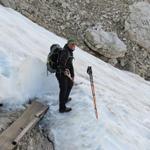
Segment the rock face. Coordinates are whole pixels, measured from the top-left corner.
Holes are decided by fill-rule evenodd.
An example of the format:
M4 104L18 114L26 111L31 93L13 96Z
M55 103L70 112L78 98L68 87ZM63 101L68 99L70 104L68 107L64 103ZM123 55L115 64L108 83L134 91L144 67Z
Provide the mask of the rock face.
M145 2L146 3L140 2L138 3L133 5L129 7L130 9L130 14L128 18L125 23L125 28L129 35L130 40L134 41L142 47L146 49L150 52L150 4Z
M93 50L108 58L113 58L124 57L124 56L127 51L126 46L118 37L116 33L112 32L106 32L102 29L100 25L98 25L94 27L89 29L85 32L85 37L84 39L87 45Z
M78 40L78 45L83 49L93 54L90 50L84 43L84 36L88 28L90 28L98 23L100 23L102 27L105 32L113 32L112 37L117 36L114 34L117 34L120 40L126 44L127 48L127 52L124 57L120 58L107 58L102 56L97 56L105 61L110 63L114 65L119 68L133 72L138 74L147 79L150 79L150 55L148 51L149 47L149 43L148 41L149 35L147 34L149 29L149 18L148 20L149 6L150 0L137 0L112 0L114 1L106 0L51 0L0 0L0 4L1 4L7 7L10 7L18 11L33 21L44 27L49 30L57 34L66 38L70 37L74 37ZM137 20L141 15L142 19ZM136 2L141 2L138 4L134 3ZM137 29L142 32L137 32ZM135 21L131 21L132 18ZM137 24L138 28L135 28ZM143 29L139 29L140 26ZM108 57L108 51L106 56Z
M129 48L131 49L128 53L129 56L130 54L130 59L129 68L127 68L133 72L137 73L143 77L149 80L150 78L150 4L147 2L140 2L134 4L129 7L129 15L125 23L125 29L127 33L127 35L130 41L129 44ZM134 44L135 43L137 44Z
M32 0L0 0L0 3L7 7L10 7L20 12L35 22L54 32L59 35L67 37L72 36L76 37L78 40L78 42L82 44L84 42L81 40L84 32L87 28L96 23L101 22L102 26L108 31L114 31L111 29L116 28L116 24L117 24L122 20L125 15L126 17L126 10L128 10L126 2L121 2L118 0L111 1L103 0L92 0L94 1L86 0L84 1L82 0ZM125 12L121 11L125 9Z

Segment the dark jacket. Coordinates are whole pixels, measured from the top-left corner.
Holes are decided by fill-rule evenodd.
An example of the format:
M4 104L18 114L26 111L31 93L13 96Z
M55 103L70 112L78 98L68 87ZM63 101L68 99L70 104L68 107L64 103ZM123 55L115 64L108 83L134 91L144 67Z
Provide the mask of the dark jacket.
M60 56L59 61L59 69L60 69L62 73L63 71L64 73L65 69L69 69L71 76L72 77L74 78L74 73L73 60L74 56L73 58L73 51L66 45L68 44L66 44L63 49Z

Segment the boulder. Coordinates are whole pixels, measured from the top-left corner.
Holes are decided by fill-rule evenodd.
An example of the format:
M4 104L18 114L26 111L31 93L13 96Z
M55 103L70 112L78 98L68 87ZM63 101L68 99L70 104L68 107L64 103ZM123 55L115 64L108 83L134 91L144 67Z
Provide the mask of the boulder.
M124 56L127 51L126 45L119 39L116 33L112 32L106 32L102 29L100 25L97 25L93 27L86 30L84 38L86 44L93 50L104 56L108 58L113 58L124 57Z

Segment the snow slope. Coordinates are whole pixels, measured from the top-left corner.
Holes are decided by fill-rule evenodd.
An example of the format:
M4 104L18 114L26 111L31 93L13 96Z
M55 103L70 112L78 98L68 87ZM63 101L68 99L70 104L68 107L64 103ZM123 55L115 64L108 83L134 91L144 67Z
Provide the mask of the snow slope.
M15 109L21 107L23 103L29 99L27 98L39 97L46 103L50 105L50 109L41 125L46 127L50 136L53 134L56 150L136 150L149 150L150 144L150 83L138 76L128 72L121 71L85 52L76 47L74 64L75 68L75 84L71 94L73 100L68 105L72 107L73 111L69 113L60 114L58 111L58 84L54 75L47 76L45 64L50 45L54 43L65 44L66 40L56 35L33 23L29 20L13 10L0 6L0 84L0 101L4 102L7 108ZM97 106L99 114L99 120L96 120L94 112L89 79L86 70L88 65L93 66L94 79L96 90Z

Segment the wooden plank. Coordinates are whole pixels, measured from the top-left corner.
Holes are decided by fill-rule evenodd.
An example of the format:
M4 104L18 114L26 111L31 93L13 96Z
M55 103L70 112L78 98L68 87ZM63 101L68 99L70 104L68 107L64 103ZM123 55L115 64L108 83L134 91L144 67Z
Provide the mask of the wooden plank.
M35 101L32 102L32 103L26 110L22 115L21 117L16 120L13 124L0 135L0 150L12 150L24 135L24 134L32 128L33 128L36 123L42 118L48 109L48 106L42 104L42 103Z

